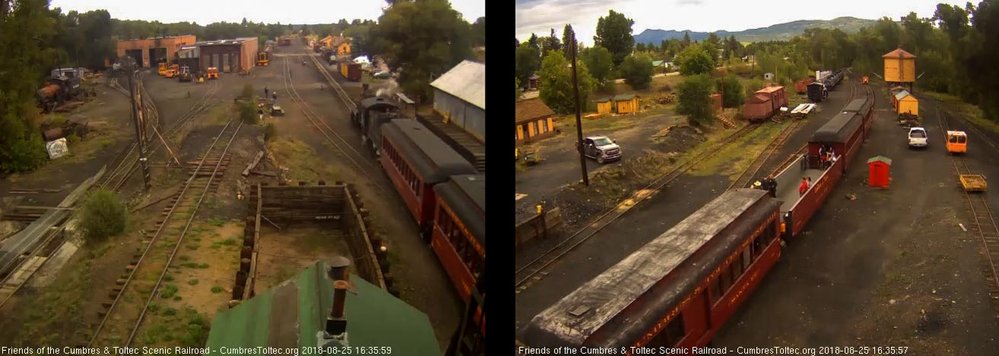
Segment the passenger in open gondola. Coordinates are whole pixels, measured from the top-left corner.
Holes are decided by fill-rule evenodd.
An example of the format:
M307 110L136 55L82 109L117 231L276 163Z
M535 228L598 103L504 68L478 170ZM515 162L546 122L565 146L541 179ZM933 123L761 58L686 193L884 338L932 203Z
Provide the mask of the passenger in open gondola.
M799 196L803 196L808 189L809 188L809 184L808 177L803 177L801 182L799 185Z
M766 189L770 194L771 196L775 198L777 197L776 193L777 183L773 176L769 176L764 180L765 184L764 185Z

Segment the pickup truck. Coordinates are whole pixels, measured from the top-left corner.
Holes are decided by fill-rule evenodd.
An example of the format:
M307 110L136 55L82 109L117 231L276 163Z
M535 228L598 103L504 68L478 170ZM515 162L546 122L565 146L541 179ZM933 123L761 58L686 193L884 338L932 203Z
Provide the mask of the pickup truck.
M612 140L605 136L592 136L590 137L586 137L583 141L583 150L584 156L595 160L601 164L608 162L620 160L622 157L622 149Z

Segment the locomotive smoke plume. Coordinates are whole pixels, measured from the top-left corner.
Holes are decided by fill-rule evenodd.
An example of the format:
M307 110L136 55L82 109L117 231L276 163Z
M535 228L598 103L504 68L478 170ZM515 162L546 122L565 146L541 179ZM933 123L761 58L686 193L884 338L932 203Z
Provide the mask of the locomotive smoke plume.
M378 57L379 58L375 58L375 62L374 66L380 71L389 71L389 68L385 62L382 58Z
M376 97L385 97L389 98L394 95L398 90L399 85L394 78L389 78L386 87L380 88L376 91Z

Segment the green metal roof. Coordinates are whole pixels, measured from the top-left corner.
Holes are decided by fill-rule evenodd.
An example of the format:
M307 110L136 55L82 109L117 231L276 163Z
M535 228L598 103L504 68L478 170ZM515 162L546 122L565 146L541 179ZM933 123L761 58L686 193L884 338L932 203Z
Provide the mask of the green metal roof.
M638 96L634 93L630 93L628 94L621 94L613 97L614 102L615 101L619 101L630 100Z
M323 329L332 304L333 283L326 275L327 263L319 261L295 277L228 310L218 314L212 324L207 344L212 355L223 355L222 346L230 349L238 347L246 348L265 347L288 348L317 347L317 332ZM369 346L390 347L393 355L442 355L427 315L355 275L350 275L353 290L347 293L345 312L348 344L352 347Z

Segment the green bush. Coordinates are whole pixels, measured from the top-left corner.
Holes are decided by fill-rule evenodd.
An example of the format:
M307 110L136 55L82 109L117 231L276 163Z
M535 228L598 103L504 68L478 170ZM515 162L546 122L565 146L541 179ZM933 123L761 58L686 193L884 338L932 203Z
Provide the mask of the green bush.
M740 106L744 102L745 96L744 90L738 78L734 75L731 74L722 79L721 84L722 88L721 89L723 96L723 106L728 108Z
M264 127L264 137L265 141L269 141L275 137L276 137L276 128L274 124L269 122Z
M240 118L244 123L251 124L256 124L258 121L258 114L256 109L253 103L249 102L239 103L239 114Z
M714 117L714 108L711 104L710 97L712 90L712 80L705 74L689 76L687 79L678 86L678 101L677 112L688 116L688 121L692 124L707 124L711 122Z
M255 93L255 91L254 87L250 84L249 84L244 85L244 86L240 96L241 98L249 100L252 100Z
M87 240L91 242L104 240L111 236L117 235L124 231L126 223L126 208L114 192L103 188L90 194L84 203L80 220L81 227Z
M651 59L648 55L642 54L637 54L626 57L619 68L619 70L627 83L634 89L639 90L647 89L652 81L653 68L651 63Z

